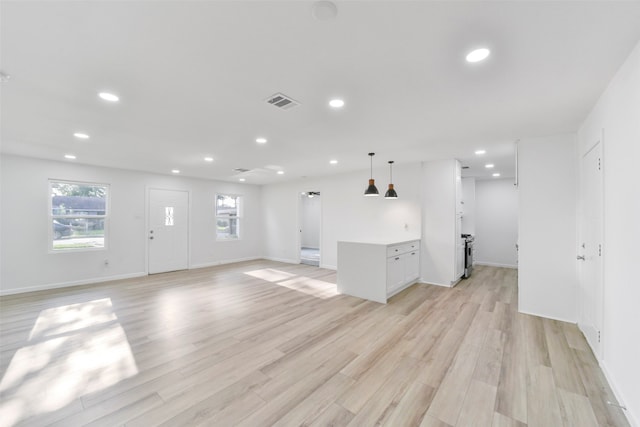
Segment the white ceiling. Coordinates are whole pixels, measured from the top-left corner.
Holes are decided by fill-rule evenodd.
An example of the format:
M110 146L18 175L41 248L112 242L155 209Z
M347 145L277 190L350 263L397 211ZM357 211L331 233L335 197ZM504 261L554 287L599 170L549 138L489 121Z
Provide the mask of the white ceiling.
M169 174L174 167L187 176L234 181L241 176L255 184L369 168L368 151L377 152L374 164L382 169L390 159L400 163L455 157L472 166L467 176L487 175L482 162L491 160L505 177L513 174L513 141L519 138L576 131L599 96L640 37L640 2L522 1L505 2L337 1L338 17L331 21L314 20L310 1L162 1L44 1L1 2L1 70L12 78L2 85L2 152L64 161L66 152L77 155L75 162ZM302 104L285 112L263 102L266 98L280 91ZM487 62L466 64L465 53L480 45L493 50ZM95 96L104 89L122 97L118 104L108 104ZM327 106L332 97L342 97L347 105L339 112ZM79 141L71 135L79 130L91 134L89 141ZM480 147L488 150L484 159L476 159L473 152ZM240 176L231 169L240 167L253 170ZM255 144L258 136L267 137L268 144ZM212 164L202 161L207 154L216 158ZM329 165L329 159L338 159L339 165Z

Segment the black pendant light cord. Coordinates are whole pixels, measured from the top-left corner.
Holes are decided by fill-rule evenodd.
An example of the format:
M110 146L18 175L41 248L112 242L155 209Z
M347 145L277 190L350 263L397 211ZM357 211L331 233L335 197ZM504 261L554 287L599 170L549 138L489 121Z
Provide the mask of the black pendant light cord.
M372 165L373 155L374 157L375 153L368 153L368 154L370 157L370 179L373 179L372 174Z
M375 186L372 168L373 170L373 157L376 153L368 153L370 157L370 172L371 172L368 186L364 194L366 196L378 196L379 194L378 190Z

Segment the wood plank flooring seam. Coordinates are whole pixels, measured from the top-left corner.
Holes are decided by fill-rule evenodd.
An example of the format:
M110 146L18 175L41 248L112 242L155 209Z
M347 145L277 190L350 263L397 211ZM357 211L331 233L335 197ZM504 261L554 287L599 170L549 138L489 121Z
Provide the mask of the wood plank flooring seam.
M593 354L576 325L518 313L517 270L482 266L452 289L417 283L391 298L386 305L334 293L337 272L314 267L260 260L0 298L0 408L13 425L125 425L132 427L159 425L281 425L370 425L456 427L480 424L495 427L605 426L629 427L621 410L605 403L615 398ZM114 318L109 327L92 323L92 303L108 298ZM78 325L79 330L56 338L33 329L46 318L48 331L63 331Z

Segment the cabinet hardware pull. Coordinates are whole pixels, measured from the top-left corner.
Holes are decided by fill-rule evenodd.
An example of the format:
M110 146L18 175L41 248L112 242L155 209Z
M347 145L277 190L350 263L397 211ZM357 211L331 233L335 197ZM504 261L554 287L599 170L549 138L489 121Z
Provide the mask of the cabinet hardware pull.
M399 260L399 257L396 257L395 260Z

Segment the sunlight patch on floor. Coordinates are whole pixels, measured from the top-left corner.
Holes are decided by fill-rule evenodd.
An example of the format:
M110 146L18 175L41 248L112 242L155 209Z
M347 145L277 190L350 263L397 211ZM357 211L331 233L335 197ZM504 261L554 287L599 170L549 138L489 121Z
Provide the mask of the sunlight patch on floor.
M263 269L243 273L254 277L262 279L283 287L322 299L326 299L338 295L336 284L323 281L303 276L297 275L274 269Z
M117 319L112 309L111 302L108 298L89 302L70 305L43 310L40 314L29 336L29 341L39 340L44 337L61 334L82 329L112 321Z
M278 270L269 268L262 269L246 272L244 274L274 283L284 280L289 279L297 275Z
M12 425L28 418L56 411L72 403L83 395L104 389L138 373L137 367L125 333L113 310L110 298L42 310L30 334L29 343L15 353L0 383L2 398L0 405L1 420L0 426Z

